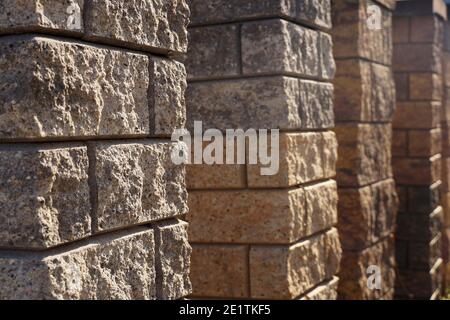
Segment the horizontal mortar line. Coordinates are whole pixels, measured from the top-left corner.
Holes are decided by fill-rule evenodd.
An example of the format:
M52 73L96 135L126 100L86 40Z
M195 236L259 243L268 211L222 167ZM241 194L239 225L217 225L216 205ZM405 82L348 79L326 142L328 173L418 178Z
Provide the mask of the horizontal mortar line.
M188 192L212 192L210 193L219 192L276 192L295 191L302 188L311 187L324 183L334 181L334 176L329 178L323 178L303 183L304 184L298 184L290 186L274 187L254 187L236 188L230 189L232 188L222 188L224 189L218 188L216 189L210 188L188 189ZM194 165L189 165L192 166Z
M384 241L392 239L392 236L395 235L395 231L391 231L389 235L383 237L374 242L372 242L369 246L361 248L361 249L348 248L342 247L342 250L345 252L356 253L360 253L366 250L371 249L375 247L381 243L386 242Z
M275 130L279 130L280 135L281 134L293 134L297 133L301 134L310 133L329 133L333 132L334 127L324 128L294 128L290 129L282 128L241 128L237 127L233 128L226 129L208 128L203 128L202 137L206 130L210 129L214 129L218 130L225 135L226 135L226 130L243 130L244 132L248 130L252 129L256 130L256 135L259 136L259 130L269 130L267 131ZM195 138L193 137L197 136L193 134L191 129L191 132L187 131L190 133L191 138ZM195 121L203 121L201 120L192 120Z
M300 80L314 81L320 84L333 84L333 79L327 79L311 76L302 75L297 73L289 72L270 72L268 73L251 74L235 75L226 76L208 77L188 78L188 85L191 83L214 82L218 82L236 80L243 80L263 78L285 77L294 78Z
M148 56L163 57L161 58L172 59L168 56L161 53L145 51L141 51L136 49L132 49L128 47L112 45L107 43L101 43L90 41L81 37L72 37L62 34L54 34L44 33L33 31L23 33L15 34L0 34L0 43L5 41L18 39L18 40L30 38L37 37L63 42L76 45L83 45L99 49L104 49L117 51L125 53L136 54Z
M440 126L427 128L419 127L421 128L407 127L402 127L394 126L394 123L393 126L393 130L396 131L429 131L438 129L442 129L441 128Z
M403 41L398 41L392 42L394 49L393 51L395 51L395 46L398 45L431 45L440 46L441 44L440 42L430 41L413 41L409 40L405 42Z
M340 125L382 125L388 125L393 123L393 121L366 121L350 120L346 120L344 121L336 121L335 127L337 127Z
M147 140L164 141L171 142L171 137L152 136L144 135L130 135L126 136L101 136L71 137L48 137L42 138L22 139L0 140L0 146L5 145L35 144L37 145L39 144L64 143L73 144L77 143L98 142L123 142L130 141Z
M335 275L331 278L328 278L316 284L311 288L310 288L292 300L299 300L304 297L311 293L315 290L322 286L324 286L328 285L335 280L337 280L340 278Z
M406 100L396 100L397 103L434 103L438 102L441 103L443 102L442 99L410 99Z
M240 18L233 20L220 22L220 21L200 23L193 23L188 26L188 30L194 28L210 27L223 26L237 24L241 24L251 22L261 22L273 20L283 20L297 25L313 31L321 32L329 34L331 33L331 29L326 27L318 26L317 24L311 23L304 19L296 19L289 16L280 14L281 15L275 15L270 15L258 17L246 18Z
M365 62L383 66L388 68L392 69L392 64L387 64L377 61L372 60L367 58L356 56L345 56L343 57L335 57L335 61L337 62L339 61L356 60L360 60Z
M275 243L253 242L248 241L244 242L236 241L238 242L225 242L215 241L217 242L211 241L210 242L204 241L198 241L196 240L188 242L194 245L200 246L204 247L209 246L214 246L214 245L223 247L228 246L230 247L235 246L256 246L260 247L283 248L287 246L291 247L302 243L325 234L330 231L336 229L336 225L334 225L318 231L297 240L294 240L294 242Z
M438 72L427 70L411 70L407 71L395 70L393 67L393 71L394 75L409 75L422 74L426 74L437 75L439 76L443 74Z
M431 158L435 157L439 155L441 155L441 159L442 158L442 154L440 153L436 153L436 154L428 156L393 156L392 158L393 160L404 159L421 160L430 160L431 163Z
M346 189L344 190L351 189L360 189L372 186L376 184L377 184L391 180L394 180L394 176L390 176L392 177L386 177L376 181L365 184L357 185L345 186L339 185L339 179L337 179L338 185L338 189ZM339 171L339 168L336 169Z

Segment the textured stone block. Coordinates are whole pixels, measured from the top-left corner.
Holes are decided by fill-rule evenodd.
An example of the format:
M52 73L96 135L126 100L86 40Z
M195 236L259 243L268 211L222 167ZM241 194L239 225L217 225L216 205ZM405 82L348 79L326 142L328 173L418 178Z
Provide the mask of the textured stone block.
M199 297L222 298L244 298L248 297L249 288L248 287L248 254L249 250L248 246L234 245L207 245L193 244L193 250L191 260L191 278L193 285L193 297Z
M443 45L443 21L437 16L429 15L427 16L412 16L410 19L410 24L411 31L410 42L427 43L434 43L439 45Z
M96 206L95 215L96 231L102 231L169 218L182 215L187 212L187 195L184 179L184 168L173 163L171 159L171 152L176 144L147 140L125 142L114 142L110 141L90 143L90 155L94 166L92 170Z
M397 183L401 185L412 185L417 186L430 185L440 180L441 178L441 155L439 154L429 158L394 158L392 164L393 162L394 173Z
M132 233L126 232L121 232L84 241L69 248L65 247L43 253L28 253L24 252L4 253L0 254L0 283L2 283L2 289L0 293L0 299L43 299L47 300L60 299L69 300L114 299L155 299L155 247L153 231L147 228L133 229Z
M189 47L188 54L189 58L185 61L189 79L199 79L225 77L236 76L240 74L240 51L239 47L240 40L239 25L230 24L232 25L209 26L193 28L189 28Z
M339 275L339 298L347 300L357 300L380 299L395 286L396 273L395 268L395 256L394 252L395 248L393 239L389 238L377 244L362 251L344 251L342 259L342 263ZM368 278L367 269L373 265L380 267L381 273L381 290L372 290L367 287Z
M385 66L361 60L352 59L350 60L338 60L336 78L334 82L336 95L335 98L335 112L337 121L357 121L384 122L391 121L395 110L395 89L393 75L391 69Z
M358 189L343 188L339 189L339 200L338 213L340 211L338 228L343 249L346 250L361 250L368 247L379 240L388 236L394 232L398 206L398 198L395 189L395 181L391 179Z
M309 77L329 79L333 79L335 66L332 54L332 45L330 36L298 25L284 20L269 20L248 23L244 24L241 31L242 65L244 75L286 74L286 73ZM270 50L267 49L270 44Z
M225 191L192 191L189 195L189 206L190 210L188 217L190 224L190 241L205 243L245 243L288 244L315 233L333 226L337 221L337 193L335 181L330 181L306 187L288 190L259 190Z
M165 53L169 51L186 52L187 48L187 25L189 21L189 9L185 1L158 1L135 0L131 1L109 0L77 0L73 1L79 9L80 28L69 28L69 19L71 15L67 13L70 3L66 1L50 0L1 0L0 5L0 34L11 33L38 32L64 35L69 33L88 40L97 42L117 44L130 47Z
M314 1L304 0L281 0L259 1L248 1L244 3L240 0L211 0L207 2L200 0L187 0L192 13L191 18L193 25L214 24L237 21L242 21L260 18L272 18L277 17L284 18L288 17L290 20L294 20L314 27L327 28L331 28L331 0L325 0Z
M19 145L1 145L0 150L0 247L44 249L83 238L91 234L91 226L88 175L88 157L86 148L79 144L65 145L61 144Z
M338 126L335 130L337 138L339 142L337 168L337 180L339 185L346 186L362 186L392 177L391 163L391 151L392 129L390 124L349 124Z
M334 126L333 100L333 85L287 77L275 76L277 77L261 77L250 79L231 80L208 82L191 82L187 91L187 108L188 118L187 127L192 132L194 121L202 120L204 129L215 128L223 130L236 128L249 129L288 129L286 130L328 128Z
M394 127L397 129L431 129L436 128L440 125L441 107L441 102L398 102L396 108L394 120Z
M301 298L301 300L336 300L338 295L337 291L339 280L336 276L332 280L322 285L320 285L316 288Z
M333 229L327 232L290 246L283 247L267 246L252 246L250 253L250 278L252 298L265 299L290 299L297 298L308 289L312 289L316 285L327 280L331 280L338 270L341 258L341 252L337 230Z
M337 141L333 132L318 133L309 132L311 133L288 133L280 135L279 170L277 174L270 176L265 176L261 175L261 171L262 165L248 165L247 170L247 182L250 187L255 188L261 188L284 187L295 186L304 183L333 177L336 173L335 168L337 157Z
M332 1L333 28L332 31L335 42L335 49L334 53L336 58L347 58L351 57L355 58L359 57L387 65L391 65L392 53L392 13L387 9L380 7L382 15L381 20L382 27L381 30L371 30L367 22L369 18L369 13L366 7L376 4L372 1Z
M190 258L192 249L188 241L187 223L180 220L175 220L158 223L155 227L155 243L157 276L156 280L157 288L157 295L158 299L169 300L173 300L180 299L189 295L192 291L192 286L189 278L190 268Z

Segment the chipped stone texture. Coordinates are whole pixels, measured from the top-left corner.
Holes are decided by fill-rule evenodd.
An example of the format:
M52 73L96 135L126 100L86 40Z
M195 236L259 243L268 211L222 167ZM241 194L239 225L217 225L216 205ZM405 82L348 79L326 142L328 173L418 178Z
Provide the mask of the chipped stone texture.
M186 117L186 108L185 93L187 86L186 77L186 73L184 65L175 61L167 59L152 57L149 62L150 67L149 71L150 83L148 95L150 110L150 129L152 135L163 136L171 136L175 129L181 129L185 127Z
M344 251L341 268L339 275L339 298L347 300L356 300L379 299L391 290L395 285L396 274L395 269L395 255L391 254L394 252L394 243L393 239L389 238L377 244L362 251ZM368 275L367 270L371 265L379 266L381 270L382 283L381 290L372 290L367 287L368 280Z
M290 77L275 76L248 79L215 81L207 82L190 82L187 92L187 110L188 118L187 127L192 133L194 122L202 120L204 128L231 129L229 128L256 129L309 129L328 128L334 126L333 100L333 85L298 79Z
M301 300L337 300L338 295L337 291L339 280L336 276L333 279L325 284L319 286L301 298Z
M169 51L186 52L187 48L187 28L190 12L185 0L170 1L160 0L151 1L143 0L122 1L118 0L74 0L80 11L80 29L71 29L68 24L70 15L67 11L72 1L48 0L1 0L0 5L0 34L5 33L41 32L51 34L74 34L78 37L92 41L124 45L129 47L165 53Z
M179 220L161 222L155 228L155 233L157 257L157 294L158 299L169 300L179 299L189 295L193 289L189 278L190 266L190 260L192 249L187 240L188 239L187 228L188 226L186 222Z
M292 243L300 239L333 226L337 223L337 197L336 184L333 180L303 188L288 190L253 190L231 191L226 190L213 192L205 191L192 191L189 196L189 206L190 210L188 217L190 224L190 240L195 242L210 243L248 243L283 244Z
M228 25L208 26L193 28L189 28L189 45L188 54L189 58L185 61L189 79L199 79L225 77L238 76L240 73L240 53L239 49L240 37L239 26L234 24Z
M392 68L358 59L337 60L338 71L334 82L335 86L335 113L337 121L384 122L392 121L394 115L396 94Z
M247 180L250 187L257 188L288 187L335 176L336 172L335 170L337 158L337 143L335 134L331 132L310 132L308 133L283 133L280 135L279 156L279 170L277 174L270 176L265 176L261 175L261 168L266 167L262 165L248 165L247 170Z
M314 30L308 29L293 23L278 19L272 20L252 22L244 24L241 31L242 59L242 66L244 75L278 74L283 73L294 74L298 76L304 76L318 78L332 79L334 75L334 61L332 53L331 37ZM323 71L321 67L326 68Z
M217 245L193 244L193 250L191 260L191 278L193 285L193 297L223 298L246 298L249 290L248 285L248 246L240 245Z
M48 144L28 146L19 145L1 145L0 153L0 247L11 248L23 248L42 249L51 247L88 236L91 231L91 226L88 178L88 158L86 148L78 144L65 145L61 144Z
M153 231L146 228L139 228L129 232L122 232L85 241L71 247L66 247L43 253L12 252L0 254L0 282L2 286L0 293L0 299L22 299L26 300L43 299L51 300L56 299L72 300L111 299L155 299L155 248Z
M327 280L331 280L338 271L341 258L341 251L338 234L336 229L332 229L327 232L290 246L252 246L250 253L250 278L252 298L265 299L290 299L297 298L303 293L318 284Z
M34 36L23 36L19 37L8 37L0 41L0 67L2 71L0 83L2 89L0 95L0 139L20 139L62 137L76 137L126 135L143 135L149 133L149 109L147 95L149 81L148 66L148 58L143 55L90 46L79 43L69 42Z
M287 17L291 20L293 20L310 25L314 27L327 28L331 28L331 0L325 0L314 1L308 0L282 0L260 1L224 0L211 0L207 1L201 0L187 0L188 4L192 12L191 20L193 25L206 24L213 24L254 19L259 18Z
M89 143L91 150L91 157L95 164L94 168L97 206L95 211L96 231L102 231L169 218L185 214L187 210L187 193L185 187L183 166L176 166L171 159L171 153L176 144L149 140L134 140L126 142L118 142L110 141Z
M398 203L398 199L395 188L395 183L393 179L389 179L361 188L356 189L344 188L339 188L339 200L338 213L340 211L338 228L343 249L346 250L361 250L368 247L372 244L394 232L396 221Z
M392 129L390 124L348 124L338 126L335 130L337 138L339 142L337 169L337 180L340 186L363 186L392 177L391 158Z
M392 13L385 8L380 7L382 14L382 25L381 30L371 30L367 22L369 18L369 13L366 7L376 4L372 1L353 1L337 0L332 2L333 24L332 32L335 44L335 49L334 53L336 58L361 58L387 65L391 65L393 45L392 44Z

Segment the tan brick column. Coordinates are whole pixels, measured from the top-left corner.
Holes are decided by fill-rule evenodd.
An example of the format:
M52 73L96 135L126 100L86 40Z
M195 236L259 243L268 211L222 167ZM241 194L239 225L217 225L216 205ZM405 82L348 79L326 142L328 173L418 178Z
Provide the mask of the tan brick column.
M394 21L394 66L397 90L397 107L394 125L394 172L401 203L397 221L396 246L399 274L396 286L396 296L400 298L419 298L426 299L438 297L441 284L442 261L441 256L441 223L443 211L439 203L439 194L441 186L441 166L442 162L441 149L441 122L440 118L442 106L442 63L443 19L446 19L446 7L442 0L434 1L398 1Z
M261 176L259 165L194 165L188 167L190 240L193 245L192 268L193 296L206 298L336 299L337 273L341 252L336 226L337 220L337 190L335 180L336 142L334 133L330 129L334 126L333 103L333 86L330 82L334 75L335 66L332 54L330 10L330 1L275 0L267 1L220 0L216 1L189 0L192 16L187 64L189 82L187 95L188 115L187 127L192 127L194 120L203 121L204 129L281 129L280 172L274 176Z
M395 92L393 75L391 66L392 56L392 11L395 6L395 1L359 1L335 0L332 7L334 52L337 66L335 85L335 97L336 131L339 146L338 150L337 179L339 194L338 217L338 227L343 249L340 275L339 299L391 299L394 293L395 275L395 251L393 238L398 202L391 166L392 123L395 104ZM378 270L381 278L381 287L377 287L371 277ZM369 288L368 281L374 286ZM371 266L378 268L371 271Z
M444 285L444 289L449 288L450 286L450 204L450 23L446 20L444 23L443 72L443 109L441 121L442 141L442 179L441 202L444 212L444 219L442 239L443 255L444 262L446 265L444 273L445 278ZM448 5L446 10L449 10Z
M165 5L153 5L150 1L88 0L63 1L57 0L13 0L0 2L0 248L0 299L177 299L190 294L189 267L190 247L187 241L186 223L179 220L187 211L183 167L174 166L169 156L174 145L170 140L172 129L184 126L185 116L184 94L186 75L183 65L169 58L168 52L183 53L187 48L187 25L189 10L183 1L169 2Z

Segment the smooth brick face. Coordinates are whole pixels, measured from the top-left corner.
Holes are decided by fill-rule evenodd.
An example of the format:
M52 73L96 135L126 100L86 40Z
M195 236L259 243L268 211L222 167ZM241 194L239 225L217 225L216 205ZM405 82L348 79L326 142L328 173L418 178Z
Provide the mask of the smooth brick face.
M394 250L394 243L392 239L388 239L364 250L356 252L348 251L344 251L341 268L339 275L340 280L339 285L339 299L359 300L378 299L388 292L395 284L395 280L396 276L394 268L391 267L395 265L395 257L392 253ZM367 268L372 265L381 267L382 285L382 290L370 290L367 286L368 281Z
M440 180L441 172L441 158L440 154L436 155L431 158L426 158L422 159L418 158L393 158L393 164L395 175L396 180L399 184L414 185L420 186L421 185L430 185Z
M3 145L0 149L0 190L1 195L0 208L0 246L7 248L24 248L43 249L79 239L90 235L91 226L88 178L88 157L86 148L80 145L45 144L36 146L14 145Z
M332 127L334 123L333 102L333 85L287 77L275 76L277 77L265 77L250 79L190 83L187 93L187 111L188 115L187 128L192 132L194 121L202 120L204 129L215 128L223 130L230 129L290 129L311 129Z
M362 186L392 177L392 172L390 164L391 158L391 150L392 130L390 124L382 125L377 125L361 124L359 125L346 125L338 126L335 130L339 143L337 169L337 179L339 184L343 186Z
M301 76L305 76L317 78L322 78L322 74L327 78L334 76L334 62L331 55L321 51L325 50L331 51L331 40L325 35L321 36L319 32L311 30L283 20L267 20L269 21L247 23L243 25L241 32L242 36L242 63L244 75L291 73ZM321 70L321 65L326 66L332 70ZM266 49L270 43L271 50ZM322 47L322 40L326 45ZM322 59L327 59L327 61L321 62ZM271 60L271 64L266 62Z
M430 100L439 101L442 99L443 91L442 84L442 80L441 76L437 74L421 73L413 73L409 75L409 96L410 100Z
M413 42L425 43L429 42L434 43L441 45L443 42L443 23L438 16L415 16L410 18L410 25L411 31L410 41Z
M433 239L437 237L440 233L442 228L443 216L443 211L442 207L437 207L431 214L425 213L420 214L415 213L407 214L400 214L397 221L398 227L397 235L397 239L429 243Z
M442 69L440 46L430 44L418 44L408 43L406 44L397 44L395 51L394 49L393 64L394 70L400 72L433 72L440 73Z
M390 68L361 60L352 59L348 60L337 61L338 70L335 81L335 112L337 121L391 121L394 113L395 105L395 89L393 75Z
M249 1L244 3L240 0L213 0L206 2L202 0L188 0L188 4L191 10L191 19L193 25L202 24L213 24L252 19L257 18L288 17L293 20L313 26L324 28L331 28L331 15L330 17L331 0L310 1L306 0L281 0L259 1Z
M397 102L397 111L395 112L394 125L394 129L430 129L437 128L440 124L440 116L441 102Z
M248 246L230 245L202 245L194 244L193 247L191 273L191 278L194 290L193 297L238 298L244 298L248 296L248 253L249 249Z
M250 266L251 288L252 298L267 299L290 299L299 297L306 290L314 288L315 285L324 281L332 279L334 274L338 271L341 258L341 252L337 230L332 229L326 233L319 235L307 240L288 247L255 246L250 249ZM272 275L267 278L267 274Z
M430 157L442 152L440 151L442 150L441 137L441 131L438 127L438 129L428 130L410 130L408 133L408 139L409 143L408 146L409 152L409 156L416 157Z
M240 40L239 25L230 25L212 26L204 27L190 28L189 35L190 42L188 54L191 58L186 61L188 76L190 79L223 77L236 76L240 74L240 57L239 44Z
M410 17L396 17L393 21L393 38L394 44L399 43L405 43L409 42L410 36Z
M387 180L363 188L355 189L345 188L339 189L339 201L338 212L342 213L339 217L339 221L338 228L343 249L346 250L360 250L370 247L371 244L387 236L394 231L396 216L398 205L398 199L396 195L394 180Z
M125 45L130 47L163 52L171 51L186 52L187 48L187 33L186 29L189 19L189 8L184 0L167 2L157 1L150 2L143 0L124 1L116 0L76 0L75 3L80 7L81 28L73 30L68 29L68 20L69 16L66 12L70 3L53 0L1 0L0 5L0 33L34 32L34 31L63 34L69 33L93 41ZM126 16L127 20L122 19Z
M71 300L110 299L118 300L127 299L155 299L155 247L153 231L146 228L137 228L132 233L122 232L101 238L95 241L85 241L78 247L61 252L54 253L30 254L20 253L4 254L0 255L0 267L3 271L0 275L1 288L0 299L46 299L50 300L57 299Z
M248 165L247 172L247 181L249 186L254 188L287 187L331 177L336 176L335 168L337 156L337 144L335 135L331 132L323 133L314 133L288 133L280 135L279 171L276 175L270 176L265 176L261 175L261 169L265 166L259 165Z
M100 142L90 144L92 160L95 164L96 208L96 231L100 231L169 218L185 214L187 210L187 195L184 182L184 170L182 166L176 166L171 159L171 154L174 144L154 141L115 142Z

